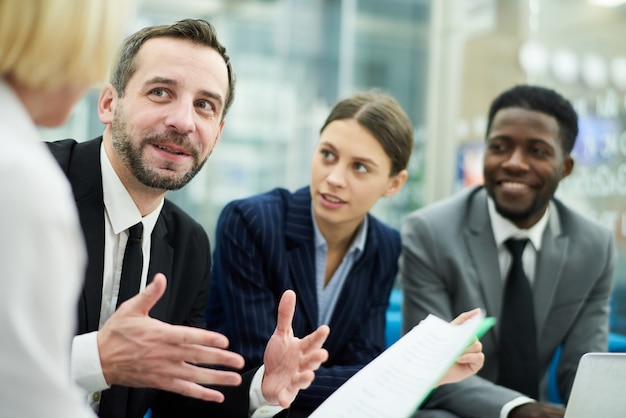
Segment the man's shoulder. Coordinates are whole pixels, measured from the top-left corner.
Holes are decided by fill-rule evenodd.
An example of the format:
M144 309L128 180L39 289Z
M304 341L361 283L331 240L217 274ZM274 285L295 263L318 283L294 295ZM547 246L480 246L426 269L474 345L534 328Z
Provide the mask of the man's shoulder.
M76 140L71 138L47 142L46 145L63 170L67 173L70 165L71 164L77 150L84 152L95 154L99 149L101 137L83 142L79 142Z
M68 138L59 140L51 141L47 141L45 142L49 149L54 150L61 150L72 149L79 142L76 140L71 138Z
M439 220L446 222L454 222L455 219L462 220L470 207L472 205L484 203L486 208L487 195L484 187L480 186L479 187L465 188L453 194L438 201L418 209L408 214L406 219L425 219L431 222L436 222Z
M51 151L56 152L73 152L76 148L76 147L80 148L99 147L102 137L98 137L85 141L77 141L76 139L70 138L61 139L53 141L46 141L45 143Z
M170 200L166 198L161 211L161 216L166 224L169 231L172 231L179 235L183 232L187 233L194 232L207 236L206 232L202 225L184 210Z
M233 200L225 206L222 212L225 215L235 212L246 218L252 218L258 216L276 218L284 217L290 208L296 206L303 206L310 207L310 199L303 189L293 192L283 188L276 188L263 193L240 199Z
M71 160L71 156L77 141L73 139L66 139L49 142L45 142L47 146L56 160L64 171L67 172Z
M583 214L556 198L552 200L557 210L559 219L561 226L565 233L573 234L579 236L584 236L586 237L585 241L592 241L596 239L603 241L612 236L612 232L606 227L595 220Z

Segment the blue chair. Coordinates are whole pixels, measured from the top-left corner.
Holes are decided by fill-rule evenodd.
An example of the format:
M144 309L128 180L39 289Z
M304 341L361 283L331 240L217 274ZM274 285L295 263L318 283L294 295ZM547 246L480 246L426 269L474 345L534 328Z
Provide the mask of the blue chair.
M402 313L401 314L402 296L402 291L398 288L393 288L389 300L389 306L386 313L386 322L385 335L387 347L391 346L394 343L401 337Z
M561 347L558 347L548 369L548 377L547 388L548 394L547 394L549 402L557 404L564 404L559 394L558 386L557 381L557 369L561 354Z
M626 352L626 335L615 333L609 333L608 350L610 352Z
M557 368L561 353L560 346L557 350L548 370L548 401L558 404L563 403L558 391L557 380ZM610 332L608 340L608 352L626 352L626 335Z

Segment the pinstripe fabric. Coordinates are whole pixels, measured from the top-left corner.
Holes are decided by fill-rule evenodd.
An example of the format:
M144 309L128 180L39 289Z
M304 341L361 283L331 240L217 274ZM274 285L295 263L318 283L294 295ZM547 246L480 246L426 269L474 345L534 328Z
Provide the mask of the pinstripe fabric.
M294 289L298 297L293 325L295 336L302 337L316 329L318 312L315 285L314 234L310 207L311 203L309 188L305 187L293 193L283 189L276 189L264 194L232 202L225 207L218 220L211 284L206 318L209 328L222 332L229 338L231 349L242 354L246 359L246 369L261 364L266 342L274 331L278 301L284 289ZM385 346L385 314L391 289L397 273L397 259L400 253L400 234L368 215L369 225L364 253L350 271L329 324L331 332L325 346L329 352L329 359L316 374L316 378L311 387L301 392L292 405L290 416L311 411L352 375L381 352Z

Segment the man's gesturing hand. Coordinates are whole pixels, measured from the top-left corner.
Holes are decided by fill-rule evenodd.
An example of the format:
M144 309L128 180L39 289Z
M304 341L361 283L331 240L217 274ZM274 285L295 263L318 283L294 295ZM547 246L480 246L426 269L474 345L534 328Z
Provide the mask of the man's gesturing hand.
M292 322L295 310L296 296L292 290L287 290L282 295L278 309L277 327L267 344L264 356L265 370L262 385L262 393L265 399L271 404L279 404L284 408L288 408L299 391L308 387L315 377L314 373L328 357L328 353L322 346L329 334L329 327L325 325L321 326L314 332L301 339L294 336Z
M157 274L152 282L141 292L121 305L99 331L97 337L101 365L107 383L135 387L153 387L208 401L223 402L224 396L219 392L200 385L237 385L241 383L241 376L235 372L216 370L199 366L201 365L225 366L232 368L242 368L245 360L238 354L226 350L228 341L226 337L218 333L197 328L171 325L147 316L149 311L162 296L166 287L166 277L162 274Z

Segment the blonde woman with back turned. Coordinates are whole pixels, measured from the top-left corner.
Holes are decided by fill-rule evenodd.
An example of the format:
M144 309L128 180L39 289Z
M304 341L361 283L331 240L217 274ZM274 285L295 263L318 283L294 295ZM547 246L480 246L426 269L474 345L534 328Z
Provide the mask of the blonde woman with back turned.
M74 104L91 85L104 79L122 35L128 3L123 0L0 0L0 147L0 192L3 196L0 211L0 330L2 337L0 344L0 417L74 417L93 416L70 379L70 348L75 326L77 300L83 282L86 254L71 189L64 175L40 139L36 126L56 127L66 120Z

